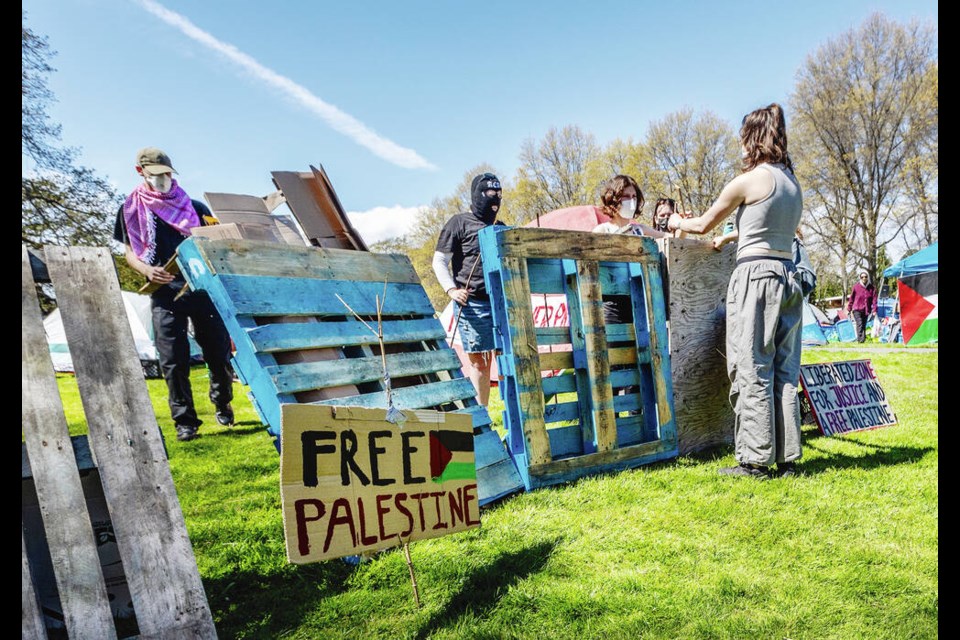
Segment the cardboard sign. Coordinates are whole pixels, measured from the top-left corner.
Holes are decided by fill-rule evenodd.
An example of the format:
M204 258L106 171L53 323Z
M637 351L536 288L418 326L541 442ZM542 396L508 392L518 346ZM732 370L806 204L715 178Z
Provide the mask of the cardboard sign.
M289 562L301 564L398 546L404 542L438 537L476 527L480 525L472 421L469 415L421 410L404 410L407 419L401 426L385 421L385 409L298 404L283 404L282 408L281 463L281 494L287 555Z
M869 360L801 365L801 379L804 392L811 405L816 423L823 434L827 436L896 424L896 419Z

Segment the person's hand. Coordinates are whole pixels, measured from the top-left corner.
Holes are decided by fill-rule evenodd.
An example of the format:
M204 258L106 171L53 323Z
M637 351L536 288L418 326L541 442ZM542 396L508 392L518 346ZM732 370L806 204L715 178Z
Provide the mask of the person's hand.
M726 244L732 241L732 238L725 234L720 236L714 237L712 241L712 245L714 249L719 251Z
M171 282L174 280L174 276L168 272L161 266L149 266L144 274L149 282L157 284L166 284Z
M667 226L668 230L673 231L679 229L680 223L684 217L677 213L672 213L667 222Z
M469 291L465 288L454 288L447 291L448 296L459 304L464 305L466 304L469 296Z

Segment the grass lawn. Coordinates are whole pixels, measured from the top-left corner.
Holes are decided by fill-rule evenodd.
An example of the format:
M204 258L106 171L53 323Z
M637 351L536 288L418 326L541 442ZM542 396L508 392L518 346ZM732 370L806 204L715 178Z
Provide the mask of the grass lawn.
M731 447L507 498L483 511L481 529L410 545L423 608L415 608L403 553L394 549L355 567L338 560L302 566L286 564L279 496L279 456L247 400L234 402L238 423L233 429L217 425L205 396L207 383L203 368L194 371L195 394L204 424L199 439L183 444L175 440L162 381L147 381L169 450L171 468L220 638L891 638L935 638L938 631L938 352L805 350L804 362L871 359L900 424L829 439L806 427L800 477L767 481L719 476L716 469L734 463ZM83 431L83 418L72 378L61 378L72 430ZM495 392L491 407L498 423L500 403Z

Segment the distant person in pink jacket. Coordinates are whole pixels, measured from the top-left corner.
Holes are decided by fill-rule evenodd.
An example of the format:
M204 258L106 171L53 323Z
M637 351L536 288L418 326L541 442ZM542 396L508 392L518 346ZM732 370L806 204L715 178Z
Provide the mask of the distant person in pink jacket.
M874 285L870 282L868 273L862 270L858 276L858 281L853 287L847 303L847 313L852 313L856 330L857 342L861 343L865 342L865 327L870 316L876 314L878 298Z

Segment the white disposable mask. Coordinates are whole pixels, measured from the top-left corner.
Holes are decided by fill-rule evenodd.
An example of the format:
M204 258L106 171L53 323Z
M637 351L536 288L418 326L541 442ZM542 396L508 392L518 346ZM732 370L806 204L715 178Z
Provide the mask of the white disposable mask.
M170 191L172 187L172 175L168 173L157 175L150 175L145 173L144 178L153 190L164 194Z
M630 199L628 200L622 200L620 207L620 215L625 218L633 218L636 210L637 204L637 199Z

